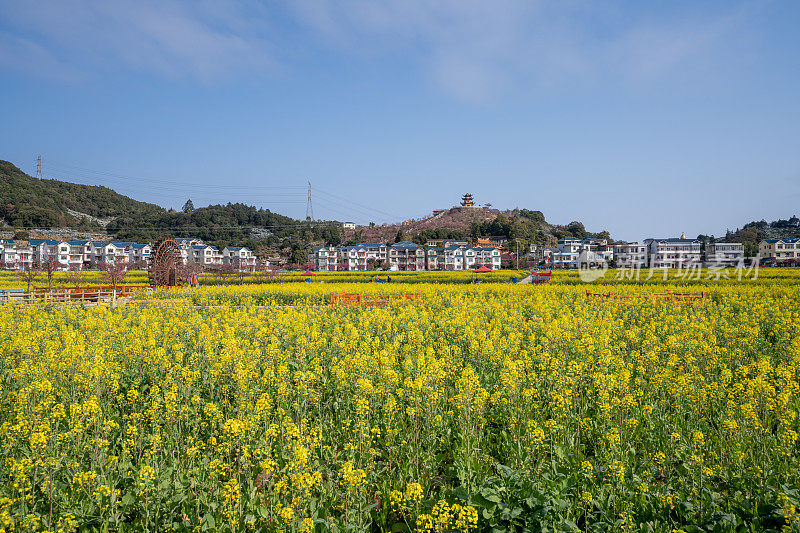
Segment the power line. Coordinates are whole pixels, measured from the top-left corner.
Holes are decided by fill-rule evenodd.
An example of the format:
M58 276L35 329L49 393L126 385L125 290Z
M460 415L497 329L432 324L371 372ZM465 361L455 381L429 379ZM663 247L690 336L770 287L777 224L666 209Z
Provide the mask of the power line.
M354 201L320 189L317 189L317 192L321 192L323 194L331 197L362 208L367 210L381 215L388 216L394 218L402 218L397 216L398 215L377 209Z
M93 169L70 164L47 160L47 165L44 171L48 176L64 180L73 180L77 177L88 181L113 183L138 195L140 187L131 187L147 182L147 190L149 195L172 200L191 189L193 197L212 203L221 203L215 193L219 191L241 190L248 193L248 198L251 202L256 198L263 204L300 204L302 195L306 196L306 218L314 219L312 191L310 181L306 187L299 185L285 185L275 186L226 184L222 185L191 183L137 176ZM408 219L374 207L356 202L351 199L317 188L316 192L324 195L327 208L339 213L349 219L362 218L366 220L378 217L388 217L397 221ZM210 194L199 196L195 193L199 190ZM263 195L252 193L259 190ZM362 217L353 217L357 213ZM306 188L305 195L301 190ZM317 202L321 200L318 195Z

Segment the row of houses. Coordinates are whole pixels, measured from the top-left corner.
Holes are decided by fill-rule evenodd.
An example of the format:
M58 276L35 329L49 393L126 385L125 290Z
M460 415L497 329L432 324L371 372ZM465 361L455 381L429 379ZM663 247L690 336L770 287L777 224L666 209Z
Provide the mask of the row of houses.
M82 269L91 268L103 263L117 264L121 262L136 263L143 263L149 260L153 251L153 245L116 241L112 242L81 240L32 239L25 241L10 239L0 239L0 263L8 268L23 269L52 260L58 263L60 269ZM176 238L184 264L196 264L204 266L230 265L241 270L255 270L256 260L254 253L249 248L229 246L221 250L196 238Z
M557 268L576 268L582 265L613 261L619 267L683 268L689 265L705 264L723 266L735 266L744 259L744 247L742 243L719 242L707 243L704 247L700 240L684 238L646 239L642 243L634 242L611 244L605 239L583 239L569 237L559 239L555 248L532 245L523 259L539 265L545 265ZM363 271L378 268L386 268L390 270L465 270L485 265L494 269L500 268L502 258L509 254L503 254L500 246L485 245L486 240L479 240L479 246L472 246L464 241L429 241L425 246L409 242L401 242L391 245L380 243L364 243L351 246L322 246L313 248L311 260L318 271L351 270ZM800 258L800 245L796 251Z
M378 268L406 271L411 270L443 270L460 271L485 266L494 269L499 269L501 265L501 252L499 248L488 246L471 246L465 241L437 241L424 246L409 242L400 242L390 245L379 243L365 243L348 246L322 246L312 248L311 260L318 271L362 271Z
M698 239L681 238L646 239L642 242L629 242L614 244L609 244L606 239L581 239L568 237L559 240L556 249L532 245L528 258L538 263L564 268L576 268L584 264L594 264L613 261L617 267L624 268L650 267L655 268L683 268L689 265L704 264L722 266L735 266L744 259L744 247L743 243L721 242L710 242L705 245Z

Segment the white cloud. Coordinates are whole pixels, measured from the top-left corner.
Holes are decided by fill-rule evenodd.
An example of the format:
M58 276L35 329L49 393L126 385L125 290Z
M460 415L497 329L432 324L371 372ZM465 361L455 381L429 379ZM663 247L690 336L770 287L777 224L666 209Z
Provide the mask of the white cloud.
M314 29L326 43L356 53L374 56L387 52L419 55L421 63L441 90L467 101L489 101L510 88L581 83L587 79L655 79L668 75L710 52L742 22L741 9L733 5L717 13L682 11L660 13L656 21L637 17L612 4L571 0L548 2L540 0L390 0L295 0L292 4L299 19Z
M510 91L524 92L541 87L560 89L589 82L656 81L713 56L743 23L742 8L727 3L719 8L667 5L653 13L642 7L629 11L615 3L584 0L291 0L282 5L254 0L113 0L39 0L35 2L0 2L0 16L15 33L0 33L0 64L40 72L42 63L65 75L99 72L104 68L132 68L169 77L194 79L214 83L238 77L274 73L301 53L328 59L336 54L368 61L404 61L417 67L428 81L444 93L467 102L490 102Z
M51 54L47 49L35 42L6 32L0 32L0 66L11 69L37 73L41 77L67 83L73 82L79 78L79 73L74 69Z
M252 23L266 20L261 17L249 18L250 12L257 8L231 1L221 12L218 5L209 2L185 3L174 0L149 1L117 0L110 2L102 0L39 0L38 2L0 3L0 15L37 45L23 50L17 45L18 63L35 63L37 56L50 55L76 72L93 72L97 67L119 66L154 72L171 77L190 77L206 82L215 82L240 73L261 73L274 67L267 40L263 36L263 28ZM0 50L8 51L15 43L3 36L0 40Z

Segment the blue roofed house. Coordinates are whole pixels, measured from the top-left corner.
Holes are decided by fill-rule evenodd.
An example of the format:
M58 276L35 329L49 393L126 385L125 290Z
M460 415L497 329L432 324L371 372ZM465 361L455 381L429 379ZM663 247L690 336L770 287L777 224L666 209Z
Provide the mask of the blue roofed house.
M192 245L188 251L188 263L198 264L203 266L220 265L223 263L222 258L222 254L216 247L205 244L195 244L197 245Z
M32 250L32 257L33 261L41 264L51 260L59 263L59 269L69 269L69 260L70 246L66 241L62 241L51 239L29 239L29 245Z
M251 272L255 270L256 266L256 258L254 253L250 249L246 247L227 246L223 249L222 256L223 264L228 264L241 271L247 271Z
M143 244L133 243L130 248L130 250L128 253L128 261L132 263L136 263L147 262L151 256L152 250L152 245L148 243L149 244Z
M772 259L778 261L785 261L800 258L800 238L786 238L782 239L765 239L759 242L759 256L763 259Z
M133 243L126 243L120 242L112 243L100 241L91 241L91 247L92 263L96 264L105 263L109 263L114 264L127 261L127 256L126 247Z
M410 270L425 270L425 250L420 246L411 242L398 242L388 248L388 261L390 269L403 271Z
M345 247L327 246L318 246L312 248L312 254L311 259L315 266L315 270L320 271L334 271L338 270L340 255L346 255Z
M72 241L66 241L69 248L68 257L68 267L73 270L88 268L91 264L92 260L92 245L91 241L85 240L76 240Z
M0 240L0 263L6 268L14 268L17 266L18 258L16 244L14 240L4 238Z
M475 253L475 260L474 262L475 266L486 266L494 270L501 269L501 252L499 248L490 246L488 247L474 247L472 249Z

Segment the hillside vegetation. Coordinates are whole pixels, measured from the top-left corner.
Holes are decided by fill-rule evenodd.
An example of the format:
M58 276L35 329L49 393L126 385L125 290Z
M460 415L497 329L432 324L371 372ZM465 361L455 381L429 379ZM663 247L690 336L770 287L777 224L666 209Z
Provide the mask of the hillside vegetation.
M125 214L140 217L154 216L165 211L159 206L134 200L103 186L92 186L47 179L38 180L26 174L9 161L0 161L0 218L7 224L14 227L59 228L101 228L100 224L91 218L70 214L71 211L102 219L119 216Z
M401 223L377 226L362 226L346 234L346 238L350 241L388 242L406 240L422 243L429 239L455 239L459 240L474 239L480 236L490 236L519 242L522 248L529 243L548 245L555 245L558 238L570 236L580 238L595 237L611 239L609 232L603 231L594 233L587 231L582 222L574 221L566 225L555 225L547 222L541 211L518 209L502 211L485 207L464 208L454 207L442 213L419 220L412 220Z
M728 233L725 240L733 242L744 242L746 254L753 257L758 251L758 243L764 239L778 239L795 238L800 237L800 219L795 215L787 219L781 219L767 223L765 220L749 222L734 232Z
M14 228L69 228L77 230L95 230L117 240L147 242L170 236L195 236L221 247L229 244L244 245L256 249L271 248L285 253L304 248L310 243L324 240L336 243L341 241L339 224L299 221L267 210L241 204L213 205L182 212L166 209L158 205L137 201L103 186L92 186L47 179L39 180L28 175L10 162L0 160L0 221Z
M194 209L188 212L170 210L155 214L143 213L120 216L108 225L107 230L115 234L118 239L144 242L153 241L163 236L189 236L198 237L209 243L221 246L232 244L248 246L252 249L269 248L280 249L286 252L304 247L313 242L324 241L337 243L341 241L339 224L332 222L310 222L300 221L267 210L239 203L228 205L213 205Z

